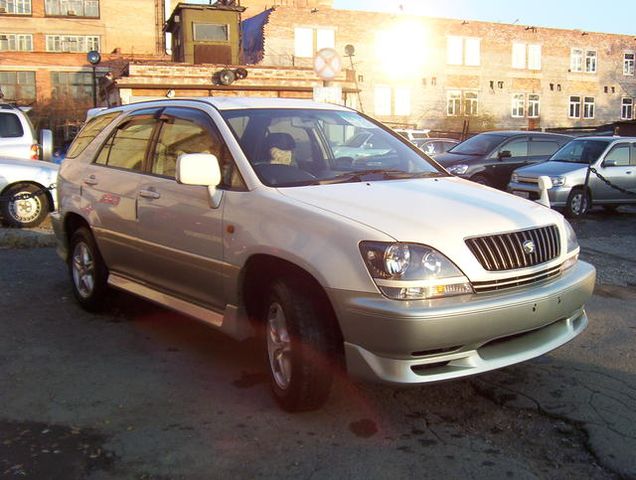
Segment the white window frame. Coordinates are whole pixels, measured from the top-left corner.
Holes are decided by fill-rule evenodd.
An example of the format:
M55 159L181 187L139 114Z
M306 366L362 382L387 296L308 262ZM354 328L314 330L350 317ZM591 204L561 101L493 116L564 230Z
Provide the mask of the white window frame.
M621 120L632 120L634 117L634 98L630 97L623 97L621 101Z
M411 89L407 87L396 87L394 90L394 114L397 116L407 116L411 115Z
M624 51L623 70L623 75L628 76L634 76L636 69L636 51ZM627 58L631 55L631 59Z
M512 95L511 110L511 114L512 118L525 118L525 94L521 93L517 93Z
M527 114L528 118L540 118L540 94L528 94L527 99L528 97L527 104Z
M584 67L585 73L593 74L597 73L598 65L598 56L597 51L592 49L585 50L585 56Z
M376 116L390 116L392 111L391 107L392 99L392 90L390 86L386 85L376 85L374 89L374 110Z
M568 118L575 119L581 119L581 107L582 97L579 95L571 95L569 98L569 103ZM579 100L572 100L577 99Z
M514 42L512 46L512 68L517 69L526 69L526 44L519 42Z
M570 58L570 72L584 72L585 54L585 50L580 48L572 48Z
M33 34L17 34L1 33L0 37L6 37L6 40L0 40L0 42L7 41L7 48L5 49L1 48L1 43L0 46L0 51L16 51L33 52Z
M461 115L462 99L462 94L461 90L447 90L447 105L446 112L447 116L457 116Z
M294 56L300 58L312 58L314 55L314 49L313 42L314 32L312 28L306 27L294 27Z
M463 37L457 36L447 36L447 63L450 65L463 65L464 59L464 41Z
M326 48L335 48L335 29L331 28L320 28L316 30L316 51Z
M480 61L481 39L474 37L465 37L464 40L464 64L467 66L480 66Z
M583 119L595 119L595 97L583 97Z
M91 18L99 18L100 15L99 0L45 0L45 14L48 16L73 16ZM96 14L88 14L92 9Z
M30 15L32 12L32 4L31 0L0 0L0 8L4 8L5 11L3 13L9 14L24 15Z
M542 46L539 44L528 44L527 49L528 58L527 63L529 70L537 70L537 71L542 69Z
M67 53L84 53L93 50L100 51L100 45L101 41L99 36L89 35L85 36L73 35L46 35L46 52ZM73 44L80 45L76 48L69 48L68 46Z

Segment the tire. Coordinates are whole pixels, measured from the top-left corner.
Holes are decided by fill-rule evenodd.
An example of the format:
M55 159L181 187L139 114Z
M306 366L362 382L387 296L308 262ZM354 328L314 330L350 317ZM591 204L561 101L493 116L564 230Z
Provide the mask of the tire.
M2 203L1 208L3 223L8 226L19 228L27 228L34 227L42 223L47 216L50 210L50 204L46 193L39 187L33 184L19 184L11 187L4 192L2 196L6 198ZM33 194L36 192L42 192L30 198L19 199L12 198L17 195L28 194Z
M334 351L333 342L326 327L329 323L320 312L317 302L306 293L309 289L302 289L303 281L281 279L274 281L269 289L263 309L264 333L267 353L266 358L273 396L283 409L290 412L308 411L317 409L325 403L329 395L333 379L333 363Z
M565 216L572 218L576 218L584 216L589 211L590 205L590 197L582 188L577 188L570 191L565 208Z
M71 238L68 265L74 296L85 310L93 312L100 311L103 307L109 291L107 284L108 272L91 232L86 227L81 227L74 232Z
M488 178L484 175L478 174L470 178L470 180L476 183L486 186L492 187L492 185Z

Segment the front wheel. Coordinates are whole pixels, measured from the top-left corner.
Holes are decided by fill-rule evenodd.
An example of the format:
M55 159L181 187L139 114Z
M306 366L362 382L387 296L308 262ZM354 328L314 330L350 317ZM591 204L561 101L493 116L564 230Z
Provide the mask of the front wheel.
M282 408L291 412L313 410L322 406L328 397L333 379L332 363L333 345L326 327L329 322L319 314L320 309L315 300L302 289L290 286L302 284L285 280L276 280L270 287L263 313L264 318L268 367L273 395Z
M9 188L3 195L5 198L1 206L3 221L6 225L19 228L28 228L37 226L44 221L49 212L49 202L46 193L38 186L31 184L21 184Z
M566 206L565 211L566 216L575 218L580 217L586 214L590 207L590 200L589 195L582 189L578 188L572 190L568 197Z
M82 307L89 311L98 311L102 308L108 292L107 280L108 272L94 239L88 228L81 227L72 234L70 245L70 255L68 265L74 295Z

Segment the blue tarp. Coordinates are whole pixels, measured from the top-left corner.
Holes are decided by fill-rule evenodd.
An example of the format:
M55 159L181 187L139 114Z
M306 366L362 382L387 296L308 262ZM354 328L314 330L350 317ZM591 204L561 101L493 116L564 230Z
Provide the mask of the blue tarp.
M257 15L241 22L243 64L257 64L263 60L264 52L264 26L269 21L269 17L273 9L268 9Z

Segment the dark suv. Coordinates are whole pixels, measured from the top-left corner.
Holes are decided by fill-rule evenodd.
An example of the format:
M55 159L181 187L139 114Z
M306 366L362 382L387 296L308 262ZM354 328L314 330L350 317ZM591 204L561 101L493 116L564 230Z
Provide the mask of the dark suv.
M569 136L537 132L511 131L499 131L482 133L470 138L449 150L447 153L436 156L435 160L453 174L482 184L501 189L505 189L514 170L523 166L547 160L556 151L573 138Z

